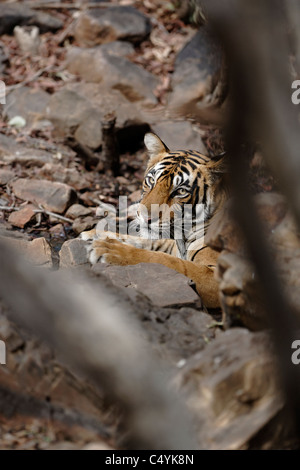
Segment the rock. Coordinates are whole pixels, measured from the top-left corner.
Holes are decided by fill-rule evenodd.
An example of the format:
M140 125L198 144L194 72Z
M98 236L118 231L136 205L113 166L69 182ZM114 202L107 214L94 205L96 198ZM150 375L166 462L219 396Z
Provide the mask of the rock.
M88 230L92 229L95 226L96 222L95 218L90 216L82 218L83 217L80 217L75 219L72 226L73 231L78 235L82 232Z
M46 163L52 162L53 158L52 154L46 150L41 150L34 148L28 148L23 144L19 144L15 142L14 138L6 136L6 135L0 133L0 159L5 163L12 164L19 163L25 166L42 166Z
M153 130L166 144L172 150L185 150L190 149L199 151L205 155L207 155L207 150L203 142L199 133L195 130L190 122L186 121L162 121L164 122L159 122L151 126Z
M148 339L162 358L170 362L178 367L182 367L186 360L198 352L203 350L215 337L217 329L214 325L214 321L212 317L206 313L189 307L183 307L178 309L170 308L150 309L139 304L139 299L137 305L140 311L139 319L147 333Z
M206 26L203 26L178 54L175 63L175 67L172 79L172 91L168 99L169 105L171 109L183 106L187 107L191 103L201 103L201 109L206 106L210 106L213 104L219 104L221 100L220 82L222 82L222 56L221 49L217 44L215 39L209 31Z
M218 264L217 275L219 282L220 297L223 313L223 318L224 324L228 326L242 323L250 329L255 331L264 328L267 323L263 305L262 294L258 280L253 266L247 259L232 253L222 252L218 259Z
M56 238L63 238L66 236L63 224L59 223L53 226L49 229L49 233L51 234L51 237Z
M59 163L55 164L51 163L47 163L40 169L36 171L36 176L42 179L46 179L67 184L71 186L75 189L79 191L86 188L90 187L92 183L92 176L87 172L79 171L75 168L66 168L63 164Z
M27 7L23 5L17 4L1 4L0 17L0 35L13 33L13 29L16 25L20 25L27 24L34 16L34 12Z
M76 201L76 192L69 186L62 183L52 182L45 180L26 179L22 178L12 183L12 187L13 191L18 198L39 204L43 206L47 210L61 214L73 203Z
M55 32L63 28L64 24L61 20L47 13L45 13L40 11L36 11L35 13L34 11L34 17L29 20L27 24L30 25L34 25L38 26L39 29L41 34L45 33L49 31L51 32Z
M6 97L6 104L4 107L4 115L10 120L17 116L22 116L26 121L27 125L31 126L45 115L46 109L51 95L41 89L37 89L24 86L13 91Z
M24 232L23 232L12 230L12 226L6 222L1 220L0 225L0 237L10 238L28 241L32 241L28 234Z
M144 109L142 108L141 103L132 103L118 90L112 90L101 84L80 82L71 84L66 87L68 89L79 94L82 97L86 98L101 114L101 119L107 114L113 112L117 115L116 128L117 130L122 129L127 133L133 125L136 127L145 125L148 121L149 117L145 115Z
M34 219L35 219L36 215L34 211L34 206L30 205L28 205L19 210L11 213L8 218L8 222L13 226L21 228L23 228Z
M139 43L145 39L150 33L151 27L149 19L144 15L132 7L128 6L120 6L104 9L91 9L80 14L74 29L74 36L79 45L85 47L91 47L97 45L114 41L118 39L129 41L135 44Z
M135 52L135 50L131 43L123 41L114 41L109 43L101 45L101 50L105 53L116 56L121 57L125 57L129 56Z
M194 308L178 305L171 307L159 307L154 305L153 298L158 287L157 283L149 300L149 291L146 297L138 285L135 289L131 279L126 274L126 268L137 268L137 266L124 267L116 266L109 266L113 268L120 268L114 271L114 275L108 275L100 264L92 269L82 266L77 268L76 274L84 279L86 275L96 290L100 277L101 285L107 285L111 290L111 283L115 283L115 294L121 304L130 301L132 314L141 325L146 339L150 342L156 354L173 366L182 367L186 359L205 348L220 332L212 316L198 309L197 299ZM150 281L154 283L154 276L160 264L153 267L153 276ZM164 286L164 280L159 272L157 281ZM141 282L143 274L136 271L136 275ZM166 269L165 273L176 275L176 273ZM180 283L179 289L184 289L184 284ZM170 300L170 304L174 303L174 298ZM126 283L132 283L126 287ZM166 287L166 292L170 289Z
M5 185L11 181L15 176L15 174L13 171L5 169L0 169L0 185Z
M7 34L11 34L15 26L20 25L37 25L42 33L49 31L55 31L63 27L63 23L58 19L48 14L39 12L32 10L26 6L19 3L14 4L10 3L5 5L2 2L0 13L0 35Z
M1 238L13 248L17 250L32 264L38 266L52 267L52 258L51 247L44 237L39 238L29 241L18 239L2 237L4 238Z
M94 212L93 209L89 208L86 207L80 204L74 204L67 210L66 215L66 217L73 219L75 219L81 217L90 215Z
M137 135L137 129L145 126L146 119L135 103L131 103L117 90L111 90L93 83L84 83L82 82L69 85L53 95L47 109L47 116L52 121L55 126L57 134L70 136L74 135L77 141L87 146L92 149L97 149L102 143L102 133L101 122L105 114L116 112L117 117L116 130L125 128L124 132L134 127Z
M98 148L102 142L102 135L101 124L102 114L86 99L75 92L65 89L63 89L53 95L47 108L47 117L55 126L60 135L71 135L75 134L76 139L82 144L94 149Z
M72 267L85 264L89 264L88 258L88 254L86 248L86 244L84 241L77 239L73 239L65 242L62 246L60 253L60 267L66 268L67 267Z
M211 449L246 449L249 441L262 430L265 425L269 423L283 407L283 400L280 394L275 361L271 354L272 345L267 333L251 333L244 329L235 328L218 335L203 351L188 359L179 374L182 391L188 394L188 406L195 419L195 423L200 444L200 448Z
M84 446L81 450L86 450L90 451L94 450L101 450L110 451L115 450L115 449L104 442L93 442L95 443L90 443Z
M80 435L79 443L80 447L89 442L99 442L107 439L112 433L103 425L108 407L103 405L103 396L83 378L77 377L55 357L53 352L36 338L7 320L4 306L0 303L0 336L5 340L7 353L7 364L0 368L1 395L0 410L3 423L8 422L12 434L16 428L19 432L19 437L11 435L11 439L7 444L10 449L12 445L12 440L22 449L22 437L37 435L43 436L39 445L39 449L45 436L52 438L47 440L47 446L53 441L57 442L57 436L62 436L72 442L78 442L78 435ZM36 437L32 443L32 448L37 448L37 442ZM24 422L24 410L27 414Z
M100 83L108 88L118 90L131 102L143 101L147 105L155 105L157 101L153 93L158 84L158 79L153 75L142 68L123 57L116 57L103 51L101 47L97 47L89 49L83 49L74 47L69 49L67 56L67 69L73 74L78 76L88 82Z
M130 289L135 290L149 298L154 305L160 307L196 306L200 306L200 300L198 296L188 283L188 278L181 274L160 264L150 263L142 263L137 265L127 266L119 266L107 265L103 263L98 263L91 268L97 273L102 273L110 279L115 286L127 288L128 295L130 295Z

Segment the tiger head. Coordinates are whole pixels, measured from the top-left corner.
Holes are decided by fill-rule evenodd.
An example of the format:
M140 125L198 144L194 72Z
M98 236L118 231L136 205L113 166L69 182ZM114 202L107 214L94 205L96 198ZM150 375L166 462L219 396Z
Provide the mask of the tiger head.
M222 176L224 172L224 160L223 155L214 158L210 158L196 151L189 150L183 151L170 151L158 136L152 133L146 133L144 141L149 154L149 159L142 187L142 195L137 213L137 220L140 227L140 235L144 238L180 238L196 230L196 226L204 227L223 201L224 189L222 182Z

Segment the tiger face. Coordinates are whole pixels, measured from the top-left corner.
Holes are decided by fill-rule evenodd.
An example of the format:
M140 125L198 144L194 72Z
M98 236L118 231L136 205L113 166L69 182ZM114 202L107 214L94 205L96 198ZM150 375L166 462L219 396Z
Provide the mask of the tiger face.
M171 152L158 136L149 132L145 137L145 144L150 156L142 188L142 196L137 213L137 219L140 229L140 235L144 238L188 238L190 232L195 232L197 226L203 228L205 224L213 214L218 203L218 187L221 180L222 168L222 158L212 159L192 150Z

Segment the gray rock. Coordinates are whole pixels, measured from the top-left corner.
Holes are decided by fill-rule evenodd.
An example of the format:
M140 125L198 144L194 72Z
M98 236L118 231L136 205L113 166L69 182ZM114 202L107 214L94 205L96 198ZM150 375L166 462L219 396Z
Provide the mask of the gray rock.
M139 43L143 40L150 34L151 28L149 19L144 15L132 7L128 6L121 6L104 9L93 9L83 12L78 19L74 29L74 35L76 40L80 46L89 47L96 45L110 42L119 39L131 42L135 44Z
M197 150L206 155L207 155L207 150L203 142L199 133L197 130L194 130L192 124L187 121L162 121L164 122L159 122L151 126L153 130L165 143L171 150L189 150L187 149Z
M0 169L0 185L5 185L15 177L15 173L13 171L6 169Z
M117 287L126 287L130 296L130 289L134 289L133 295L135 295L134 291L137 291L145 296L156 306L161 307L200 306L200 301L199 297L192 288L188 284L189 280L183 275L162 265L153 263L141 263L137 265L129 266L119 266L107 265L100 262L93 266L93 271L97 273L102 273L108 277Z
M16 25L23 25L28 23L34 16L34 12L27 7L23 5L17 4L6 4L5 6L2 2L0 12L0 35L12 33L13 29Z
M60 214L64 212L71 204L75 202L77 197L75 191L68 185L61 183L52 182L45 180L26 179L22 178L12 183L12 188L14 193L18 198L42 205L47 210L59 213Z
M114 41L109 43L101 45L101 50L106 53L112 55L120 57L126 57L134 53L134 48L132 44L128 42L124 41Z
M34 211L35 207L31 205L27 205L17 211L15 211L11 212L8 218L8 222L13 226L21 228L23 228L33 220L36 218L36 214Z
M105 114L112 112L116 113L117 119L116 126L117 130L134 126L144 126L147 121L138 107L135 103L131 103L117 90L111 90L104 86L93 83L80 83L69 85L56 93L51 97L47 111L47 116L53 123L59 135L74 135L76 140L92 149L98 149L102 142L102 133L101 122Z
M72 228L74 232L78 235L82 232L85 231L92 229L96 223L96 221L94 217L89 216L83 218L81 217L77 218L73 223Z
M75 135L79 142L84 145L88 145L90 148L95 149L101 145L102 139L101 121L102 113L95 108L88 100L72 90L62 89L51 97L47 111L47 118L55 125L57 132L61 135Z
M222 53L220 48L206 27L201 27L192 40L188 42L178 55L175 62L175 69L172 78L172 91L168 98L169 106L172 107L188 106L188 104L197 102L201 104L201 107L219 103L222 98L222 85L220 88L222 69Z
M66 168L64 164L58 163L47 163L40 169L36 170L36 177L40 179L45 179L63 183L67 184L73 188L78 191L90 187L92 183L92 179L91 175L87 172L79 171L75 168Z
M88 256L86 248L86 244L84 241L77 239L72 239L74 240L69 240L65 242L62 246L60 253L60 267L64 268L77 266L89 263Z
M37 10L34 14L33 18L30 19L26 24L30 25L34 25L38 26L41 34L48 32L55 32L60 29L63 28L64 24L61 20L47 13L42 12Z
M27 261L36 266L52 267L52 255L51 248L49 244L46 239L42 237L29 241L21 239L6 237L0 238L11 247L19 252L25 257Z
M167 308L154 309L140 308L139 320L146 331L148 339L163 358L177 365L184 364L186 359L203 350L214 338L216 334L216 329L213 318L206 313L196 309L187 307L183 307L179 309Z
M283 407L283 401L279 389L275 362L271 352L273 347L267 333L251 333L244 329L235 328L219 335L201 352L187 360L178 376L181 387L189 396L188 401L190 410L194 417L200 444L200 448L213 449L240 449L247 448L247 444L265 425L271 421Z
M70 72L88 82L100 83L108 88L118 90L131 102L142 101L150 105L155 105L157 101L153 93L154 90L158 84L158 79L153 75L142 68L123 57L117 57L103 51L101 47L86 49L72 47L68 52L67 59L67 67Z
M42 119L45 114L48 103L51 95L44 91L39 89L36 89L24 86L13 91L6 97L6 105L4 105L4 114L8 119L12 119L16 116L22 116L26 121L26 125L32 125L36 121Z
M34 148L27 148L24 144L20 144L16 143L14 138L7 136L3 134L0 134L0 159L5 163L11 164L14 163L19 163L25 166L43 166L44 164L53 162L53 158L52 153L46 150L42 150Z
M5 4L1 3L0 16L0 35L5 34L11 34L13 30L16 25L34 25L38 26L41 32L55 31L63 27L63 23L56 18L48 14L39 12L32 10L26 6L19 3L9 4Z
M75 218L91 215L93 212L93 208L88 208L80 204L72 204L74 205L70 206L66 213L66 217L73 219L77 219Z

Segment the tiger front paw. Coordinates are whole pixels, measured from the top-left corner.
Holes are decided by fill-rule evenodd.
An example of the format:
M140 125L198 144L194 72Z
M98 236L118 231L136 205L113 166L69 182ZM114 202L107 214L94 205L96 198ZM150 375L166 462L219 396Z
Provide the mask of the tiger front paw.
M129 265L136 264L139 262L137 257L135 256L140 250L127 244L121 242L115 239L106 238L105 240L96 240L92 243L89 258L92 265L98 262L106 263L114 265Z

